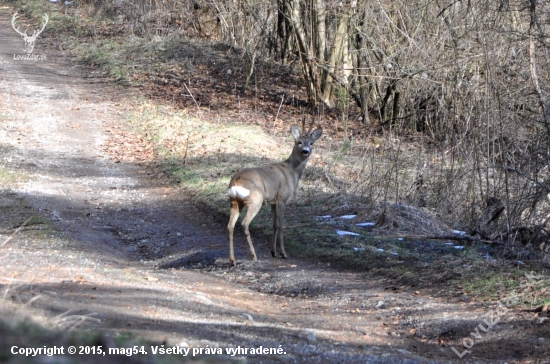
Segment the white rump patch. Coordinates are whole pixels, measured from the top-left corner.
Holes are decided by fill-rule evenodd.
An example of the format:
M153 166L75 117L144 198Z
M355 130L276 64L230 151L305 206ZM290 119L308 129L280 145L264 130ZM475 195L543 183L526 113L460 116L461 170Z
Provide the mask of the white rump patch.
M227 190L227 195L232 198L235 198L244 199L250 195L250 190L247 189L241 186L236 185L231 187Z

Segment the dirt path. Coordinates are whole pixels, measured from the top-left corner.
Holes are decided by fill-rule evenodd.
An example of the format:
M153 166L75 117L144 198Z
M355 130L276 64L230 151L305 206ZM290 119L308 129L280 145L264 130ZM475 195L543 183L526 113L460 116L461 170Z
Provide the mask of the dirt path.
M337 362L354 363L447 362L460 360L449 346L464 350L460 343L482 321L482 317L492 306L459 299L438 298L356 273L338 271L321 264L268 258L268 247L258 246L260 262L249 263L240 235L239 267L231 269L227 261L225 221L219 221L186 200L184 194L164 180L149 176L146 168L130 163L116 163L102 147L114 131L125 127L117 124L125 94L109 86L97 75L84 73L73 66L68 58L38 43L34 54L47 54L46 61L17 61L12 56L23 52L23 42L11 29L7 20L2 18L0 25L0 142L1 162L6 170L27 176L9 193L4 191L0 200L3 210L16 212L0 220L5 238L30 215L38 217L39 235L32 229L22 231L4 248L0 270L1 284L23 303L40 296L31 306L52 318L71 310L71 314L91 318L84 325L114 332L132 332L147 338L194 347L251 347L284 348L285 355L246 355L248 362ZM515 341L509 328L484 334L462 361L492 359L503 362L495 352ZM531 333L528 344L542 358L547 354L540 331ZM511 313L506 319L516 325L527 320Z

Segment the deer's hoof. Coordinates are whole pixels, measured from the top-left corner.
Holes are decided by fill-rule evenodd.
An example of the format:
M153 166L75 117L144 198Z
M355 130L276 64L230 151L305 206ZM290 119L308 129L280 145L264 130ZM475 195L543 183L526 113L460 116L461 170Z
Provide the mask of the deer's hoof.
M236 266L236 261L234 259L230 259L230 262L231 266Z
M257 259L256 255L252 255L254 256L251 256L251 260L253 261L257 261Z
M274 259L276 255L275 251L271 251L271 254Z
M286 259L287 259L287 255L282 253L281 256L281 258Z

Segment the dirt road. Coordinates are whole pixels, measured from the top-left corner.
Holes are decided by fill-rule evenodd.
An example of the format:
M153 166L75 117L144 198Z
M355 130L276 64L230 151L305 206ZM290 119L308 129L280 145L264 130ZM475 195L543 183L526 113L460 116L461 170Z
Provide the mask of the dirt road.
M190 202L181 190L137 163L116 162L115 151L106 149L107 141L118 135L132 135L123 124L121 115L127 94L106 83L100 76L77 67L69 56L38 41L34 53L46 56L46 60L15 60L13 54L23 54L24 42L11 30L5 10L0 23L0 140L1 166L18 180L0 195L2 241L28 218L34 216L33 220L1 250L0 286L23 304L37 297L29 306L54 321L66 312L85 318L81 326L114 332L130 332L147 338L185 347L234 348L282 348L285 354L245 355L247 362L378 363L450 362L460 360L445 339L462 352L461 339L468 336L492 306L463 299L440 298L358 273L335 270L320 263L268 258L268 246L258 246L259 262L248 262L242 235L238 236L237 268L228 265L225 222ZM503 361L496 353L514 340L507 328L484 335L461 361ZM545 352L541 332L534 332L528 343L542 359ZM510 313L509 321L520 320Z

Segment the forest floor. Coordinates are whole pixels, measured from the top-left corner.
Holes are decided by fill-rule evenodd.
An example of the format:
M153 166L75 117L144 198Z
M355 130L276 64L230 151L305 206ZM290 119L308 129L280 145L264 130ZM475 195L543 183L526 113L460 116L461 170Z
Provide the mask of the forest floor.
M151 345L191 348L184 360L305 363L410 363L441 362L550 363L550 324L547 317L515 307L499 306L498 302L475 299L475 295L448 289L447 281L434 282L428 287L416 288L392 278L311 259L290 258L286 260L268 258L268 244L257 244L258 262L248 260L242 233L237 237L237 267L229 266L225 216L195 200L186 190L162 174L155 164L119 157L122 149L135 156L149 153L150 144L124 122L131 96L128 89L112 86L109 79L78 64L73 57L53 45L38 44L34 54L46 54L47 60L16 60L14 54L23 54L23 41L10 27L11 10L6 6L0 9L0 236L0 268L1 362L30 362L29 358L12 354L12 347L69 346L80 331L100 333L81 344L115 348L143 346L147 352L132 356L108 354L101 360L113 362L155 362L166 359L152 353ZM94 362L96 355L64 355L60 362ZM536 276L526 276L525 291L541 290ZM225 349L240 347L250 351L233 357ZM281 350L270 354L249 353L260 347ZM34 362L48 362L44 356L37 356Z

